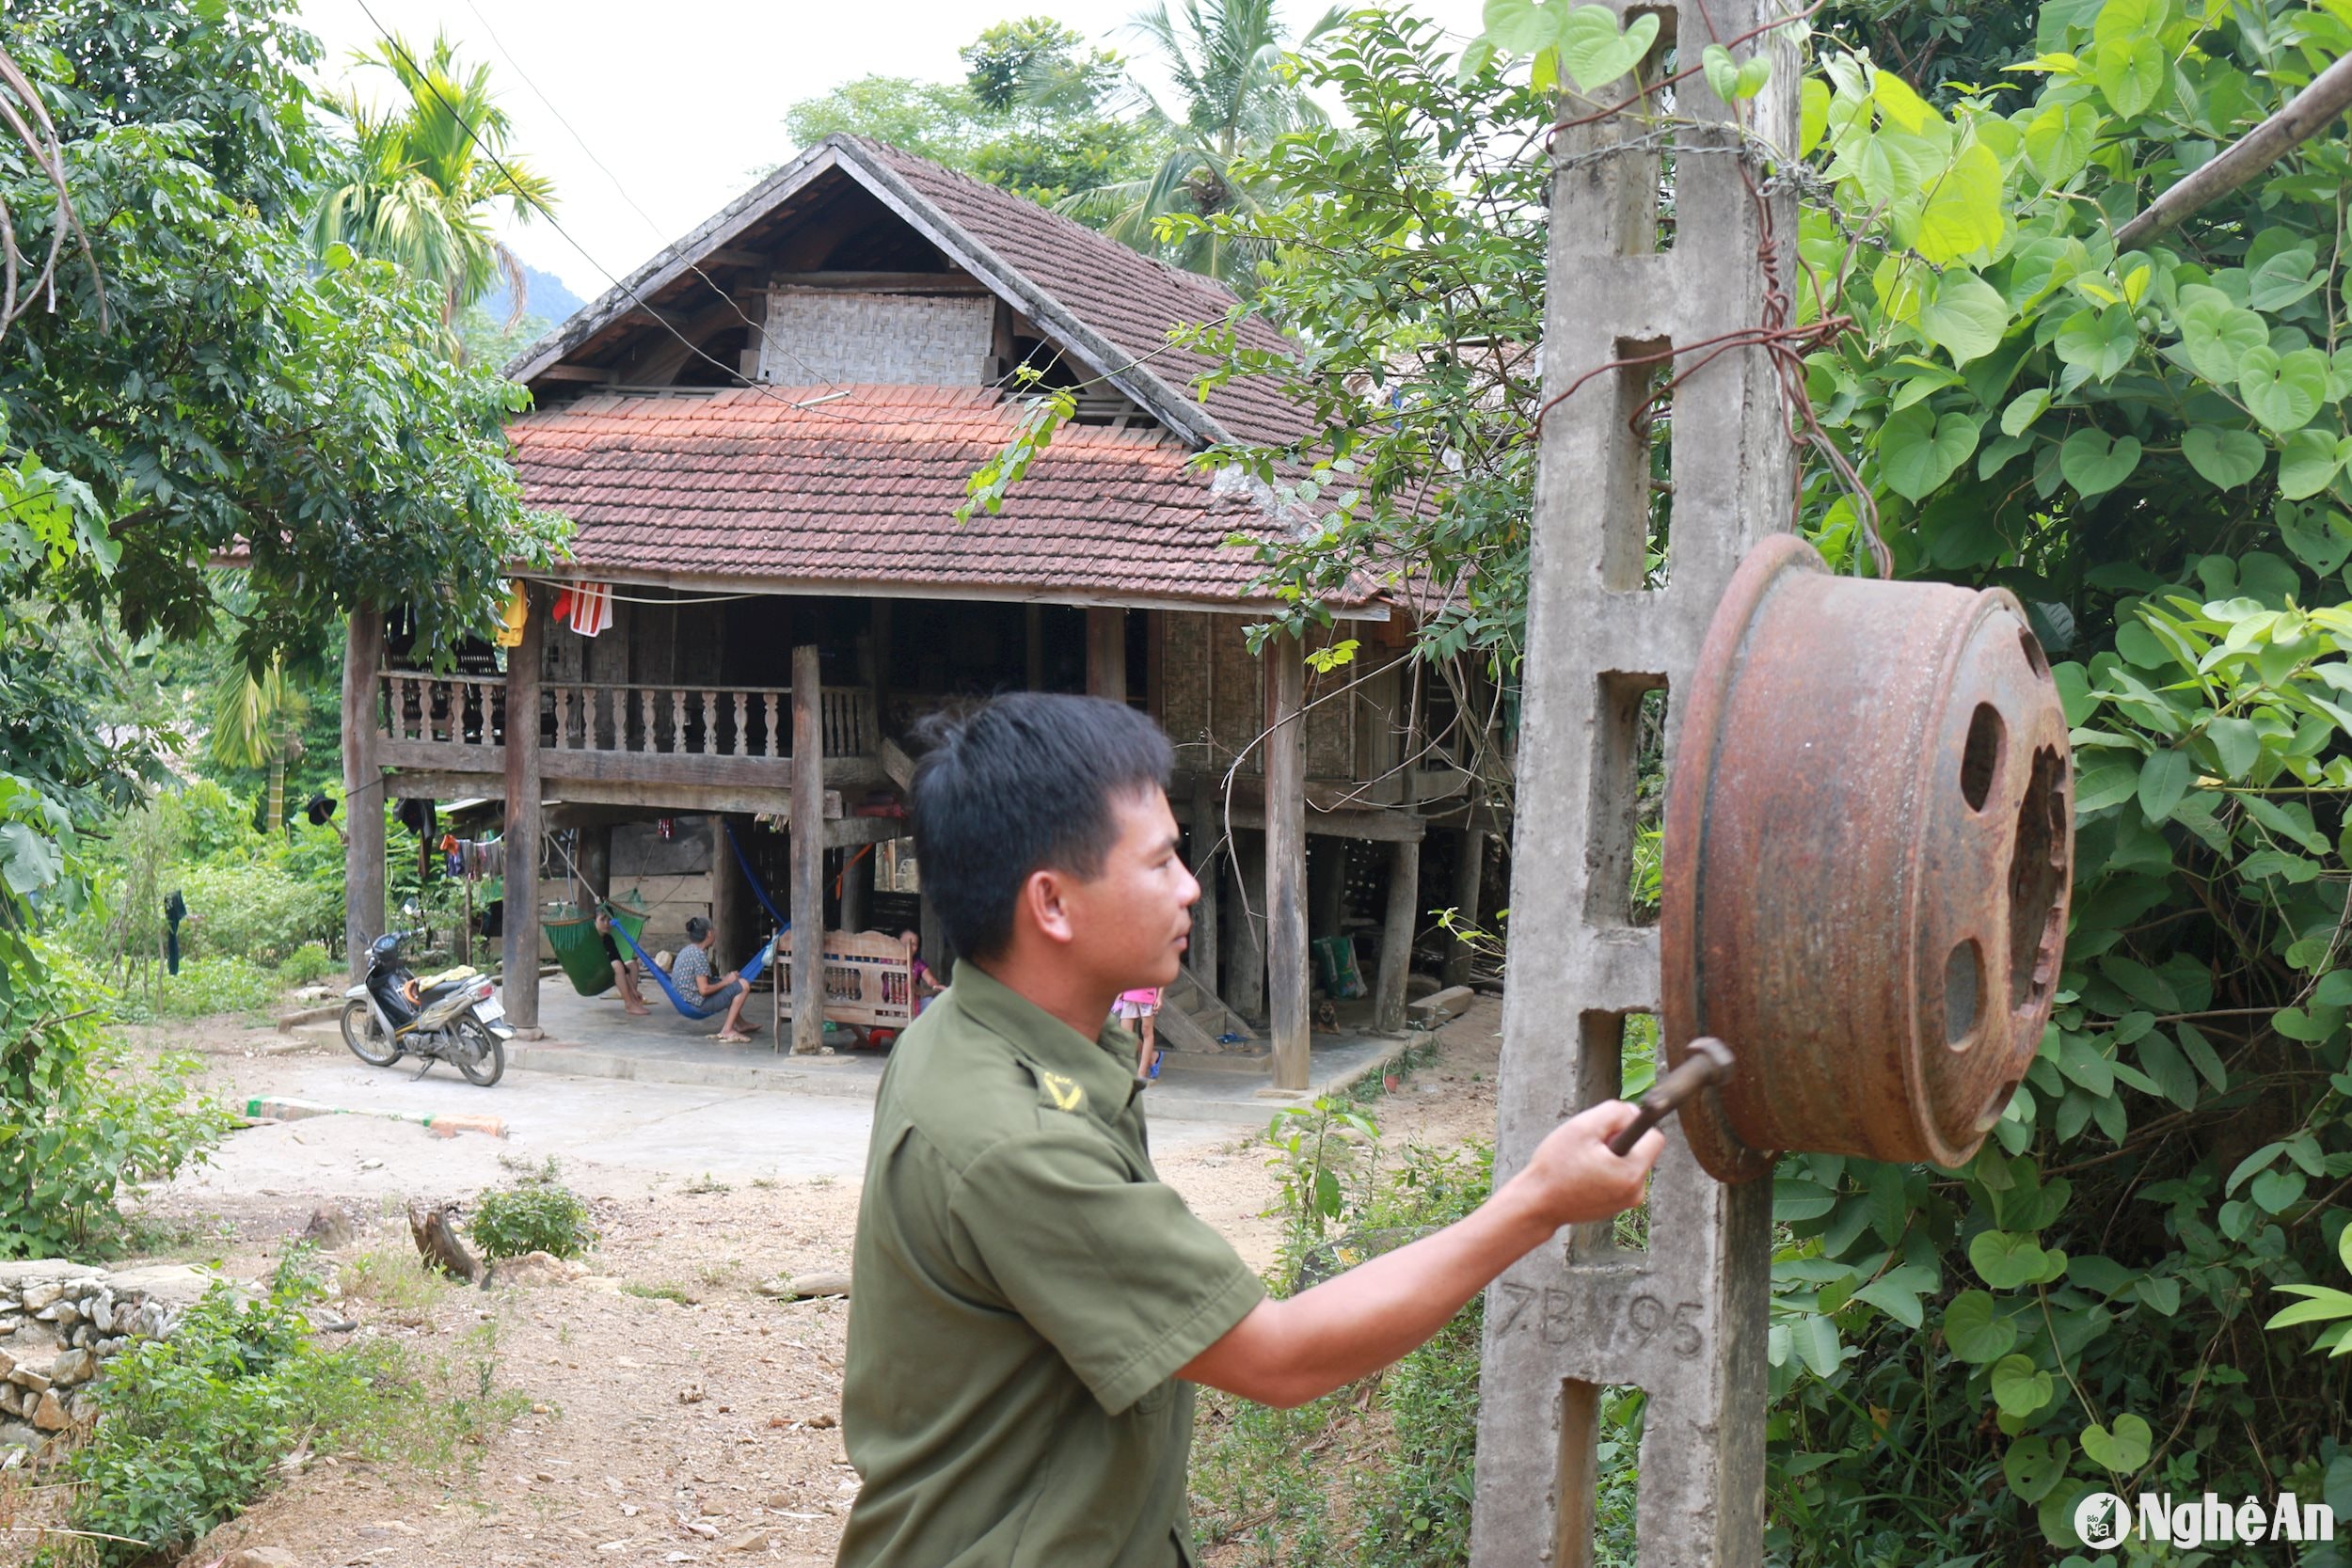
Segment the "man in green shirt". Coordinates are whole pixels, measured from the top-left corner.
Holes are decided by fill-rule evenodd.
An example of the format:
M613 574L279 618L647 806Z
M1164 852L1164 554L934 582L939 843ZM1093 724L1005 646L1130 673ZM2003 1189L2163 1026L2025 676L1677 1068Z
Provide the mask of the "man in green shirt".
M1369 1373L1425 1340L1497 1274L1567 1225L1612 1215L1636 1201L1663 1140L1652 1131L1623 1159L1605 1147L1636 1111L1614 1101L1570 1117L1484 1206L1467 1219L1284 1301L1268 1300L1252 1271L1157 1178L1148 1155L1132 1037L1104 1022L1120 991L1175 979L1200 888L1178 857L1179 835L1165 796L1172 752L1149 719L1110 701L1020 692L931 724L914 779L914 823L924 884L959 958L948 990L898 1040L879 1093L855 1248L843 1421L849 1452L864 1481L838 1553L841 1568L1187 1568L1195 1560L1185 1522L1186 1472L1196 1383L1277 1405L1297 1405Z

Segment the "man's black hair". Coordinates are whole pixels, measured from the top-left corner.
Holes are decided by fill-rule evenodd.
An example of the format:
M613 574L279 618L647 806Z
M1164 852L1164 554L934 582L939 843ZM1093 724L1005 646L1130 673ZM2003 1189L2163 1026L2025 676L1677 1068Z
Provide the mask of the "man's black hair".
M699 943L711 928L709 923L699 915L688 919L685 926L685 931L689 941Z
M934 714L917 725L914 738L925 747L914 777L913 821L922 884L957 955L986 959L1001 953L1010 938L1019 891L1031 873L1050 867L1088 879L1099 875L1117 837L1115 801L1168 784L1173 761L1169 742L1151 719L1120 703L1094 697L1021 692L1003 695L969 708Z

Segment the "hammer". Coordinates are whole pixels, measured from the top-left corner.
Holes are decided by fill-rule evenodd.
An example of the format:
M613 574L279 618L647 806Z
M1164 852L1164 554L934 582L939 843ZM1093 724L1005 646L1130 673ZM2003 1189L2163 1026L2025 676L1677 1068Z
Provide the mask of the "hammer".
M1609 1142L1610 1149L1620 1158L1629 1155L1641 1137L1702 1088L1726 1081L1733 1070L1734 1055L1723 1042L1711 1037L1700 1037L1691 1041L1687 1058L1660 1080L1640 1099L1638 1117Z

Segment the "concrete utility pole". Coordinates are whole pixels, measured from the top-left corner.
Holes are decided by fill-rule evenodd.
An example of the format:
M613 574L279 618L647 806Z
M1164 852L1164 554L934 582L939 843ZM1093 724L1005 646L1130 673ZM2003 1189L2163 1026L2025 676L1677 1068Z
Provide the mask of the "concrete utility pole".
M1597 375L1545 417L1537 493L1496 1180L1512 1174L1566 1114L1620 1092L1624 1021L1657 1009L1661 966L1656 930L1629 924L1638 714L1645 691L1668 690L1670 766L1683 690L1718 597L1747 546L1791 522L1793 451L1765 352L1739 348L1692 374L1672 402L1672 519L1665 585L1645 585L1650 466L1647 437L1629 425L1660 377L1661 361ZM1583 1227L1507 1271L1486 1296L1472 1557L1477 1568L1590 1568L1602 1390L1636 1385L1649 1396L1639 1455L1638 1560L1644 1568L1751 1568L1762 1554L1770 1182L1725 1189L1704 1175L1674 1123L1651 1190L1647 1248L1615 1248L1608 1224ZM1730 112L1694 73L1674 88L1673 114L1706 123L1677 132L1671 249L1659 250L1660 153L1638 143L1648 129L1629 114L1561 134L1555 149L1544 368L1547 395L1557 395L1596 366L1758 325L1765 319L1759 227L1769 215L1785 288L1796 241L1795 211L1785 192L1756 198L1742 182ZM1664 13L1646 77L1670 44L1686 62L1780 13L1760 0L1661 7L1606 0L1618 14ZM1744 108L1756 138L1793 151L1799 74L1795 46L1779 31L1748 45L1772 58L1771 85ZM1663 113L1655 94L1634 113Z

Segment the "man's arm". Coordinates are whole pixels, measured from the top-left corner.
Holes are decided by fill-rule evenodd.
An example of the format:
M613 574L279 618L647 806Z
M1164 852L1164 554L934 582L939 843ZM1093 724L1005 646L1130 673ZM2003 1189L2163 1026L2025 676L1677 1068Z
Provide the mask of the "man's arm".
M1177 1372L1178 1376L1277 1407L1289 1408L1309 1402L1387 1365L1429 1338L1472 1296L1517 1259L1545 1243L1564 1226L1611 1216L1639 1201L1648 1171L1663 1147L1663 1135L1652 1130L1622 1159L1608 1150L1607 1140L1635 1118L1636 1106L1613 1101L1580 1113L1545 1138L1528 1165L1471 1214L1449 1227L1366 1262L1288 1300L1263 1300L1229 1332Z

